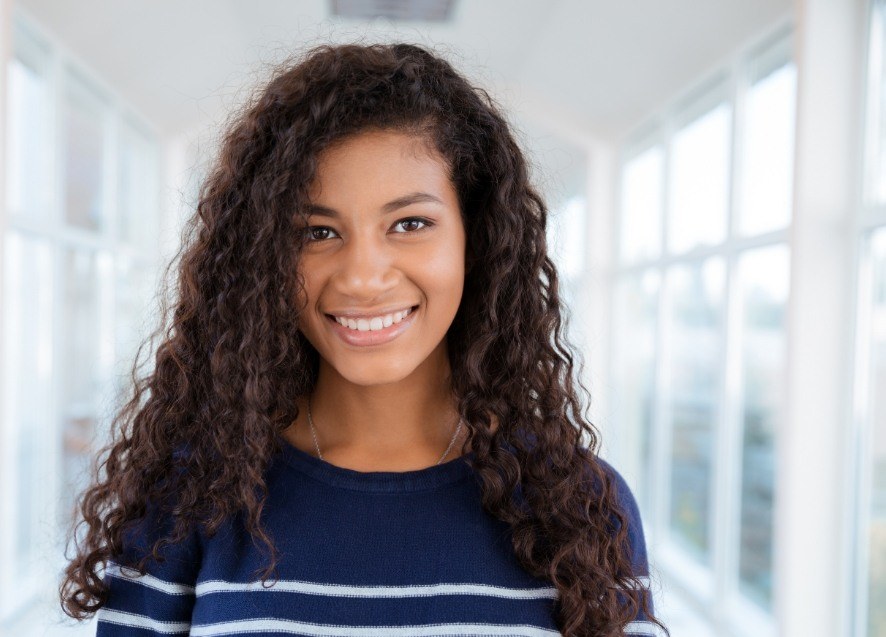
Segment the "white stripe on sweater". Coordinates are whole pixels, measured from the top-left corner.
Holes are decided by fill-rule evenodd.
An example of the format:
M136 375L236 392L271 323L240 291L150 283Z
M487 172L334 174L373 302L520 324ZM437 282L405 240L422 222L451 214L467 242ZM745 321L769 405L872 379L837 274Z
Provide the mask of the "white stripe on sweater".
M280 580L265 588L260 581L250 582L230 582L222 580L207 580L196 584L196 596L200 596L214 593L237 592L282 592L336 596L378 598L407 597L423 597L437 595L483 595L513 599L522 599L557 598L558 592L555 587L525 588L515 588L473 583L448 583L417 585L356 585L317 583L295 580ZM642 590L648 590L649 584L648 576L639 577Z
M386 598L399 597L421 597L452 594L461 595L469 594L518 599L557 598L558 593L555 587L545 587L528 589L503 587L492 585L468 583L438 584L400 586L369 585L365 586L336 584L314 583L296 580L279 580L270 587L264 587L260 581L248 582L230 582L223 580L211 580L200 582L195 586L162 580L150 574L141 575L134 569L110 562L106 570L107 574L173 595L195 594L199 596L222 592L286 592L334 596ZM639 576L642 590L648 590L650 581L648 576Z
M141 575L138 571L129 567L121 567L118 563L110 562L107 567L106 573L114 577L137 583L144 586L172 595L183 595L195 593L195 586L164 581L150 574Z
M364 627L332 626L269 618L233 621L192 626L187 622L164 622L145 616L102 607L97 613L98 621L131 627L147 629L164 634L186 632L195 637L210 637L233 634L240 632L280 632L323 637L345 636L350 637L374 637L388 635L412 635L425 637L451 635L517 635L531 637L559 636L558 632L526 625L468 624L442 624L426 626L378 627ZM659 627L651 622L635 621L625 625L625 634L641 637L664 637Z
M188 633L190 626L190 622L169 622L157 620L146 616L102 607L97 612L96 617L97 621L125 626L133 628L137 628L148 629L158 633L168 634L183 633Z
M197 596L223 592L282 592L334 596L375 598L425 597L439 595L482 595L514 599L556 598L557 592L555 587L528 588L513 588L482 584L462 583L394 586L390 585L363 586L355 585L316 583L293 580L281 580L268 587L263 587L261 582L228 582L220 580L198 582L196 589Z
M422 625L390 626L351 626L309 623L268 618L249 620L241 620L200 625L193 625L190 635L194 637L214 637L224 635L267 632L295 634L313 637L418 637L496 635L516 637L562 637L558 631L525 625L479 624L457 623Z
M635 578L639 580L640 584L642 590L646 590L649 589L650 583L650 576L635 576ZM632 587L632 590L637 590L637 587Z
M625 635L634 635L640 637L665 637L665 634L659 626L650 621L640 620L629 622L625 627Z

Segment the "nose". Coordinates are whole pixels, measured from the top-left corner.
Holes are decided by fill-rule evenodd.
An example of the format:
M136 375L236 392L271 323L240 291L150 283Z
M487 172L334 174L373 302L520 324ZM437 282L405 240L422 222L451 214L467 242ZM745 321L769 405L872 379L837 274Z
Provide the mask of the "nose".
M385 243L384 239L375 236L370 232L353 233L337 255L337 266L335 276L337 287L340 293L356 299L370 299L382 295L395 285L394 254Z

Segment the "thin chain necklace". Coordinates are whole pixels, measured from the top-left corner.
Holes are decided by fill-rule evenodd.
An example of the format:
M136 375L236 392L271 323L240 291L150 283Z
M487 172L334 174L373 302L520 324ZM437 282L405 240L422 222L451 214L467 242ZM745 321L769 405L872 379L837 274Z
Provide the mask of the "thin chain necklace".
M318 444L313 422L311 411L310 401L309 399L307 406L307 411L308 419L311 431L318 457L322 460L323 458ZM440 465L449 453L455 441L462 426L462 419L460 419L448 447L436 465Z

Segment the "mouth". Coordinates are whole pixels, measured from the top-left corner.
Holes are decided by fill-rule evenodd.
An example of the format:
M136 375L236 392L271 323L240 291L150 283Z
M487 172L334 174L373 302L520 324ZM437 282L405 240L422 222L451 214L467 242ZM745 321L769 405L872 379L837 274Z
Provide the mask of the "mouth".
M411 327L415 320L420 305L416 305L409 308L408 313L398 322L393 322L386 326L382 325L380 329L353 329L339 323L333 315L325 314L331 329L342 341L349 345L361 347L379 345L392 341ZM367 323L363 323L364 328Z

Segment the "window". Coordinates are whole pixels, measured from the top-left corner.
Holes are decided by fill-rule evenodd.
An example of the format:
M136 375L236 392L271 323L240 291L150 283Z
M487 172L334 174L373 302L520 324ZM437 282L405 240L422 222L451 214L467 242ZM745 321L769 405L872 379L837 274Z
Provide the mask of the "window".
M717 633L773 634L773 528L776 475L775 449L782 406L786 346L785 319L790 277L788 231L791 222L796 80L789 29L784 27L737 53L732 61L662 111L623 147L619 186L618 261L615 273L613 368L617 409L615 428L637 443L621 447L636 456L625 465L637 467L637 492L660 569L705 608Z
M662 354L666 387L666 410L671 426L668 518L669 536L699 564L713 568L712 525L715 447L719 406L719 387L722 381L721 361L723 357L721 337L724 321L725 266L721 257L710 257L701 261L676 264L666 270L665 305L665 339L668 347Z
M546 236L549 254L557 269L558 277L558 292L566 308L576 308L584 305L589 285L585 278L586 267L587 209L587 186L589 161L584 148L559 141L554 147L548 132L534 128L532 122L522 122L522 129L532 131L538 151L544 159L544 170L551 186L548 198L548 222ZM572 343L580 343L585 341L584 322L567 309L564 318L565 337Z
M737 325L740 401L740 486L738 521L738 579L740 592L768 611L772 612L773 536L774 493L776 481L775 447L779 421L783 410L785 359L787 341L785 312L787 307L789 286L789 250L783 242L764 247L743 251L738 260L736 285Z
M859 448L858 474L860 509L856 567L861 594L856 597L857 601L855 634L864 637L874 637L886 631L886 516L886 289L886 224L861 237L863 248L859 291L860 321L857 369L859 382L858 393L861 397L857 409L862 428L862 438Z
M651 511L652 481L657 473L650 463L656 460L651 450L656 446L654 425L655 401L655 364L659 300L661 276L656 268L648 268L619 278L615 288L616 351L614 356L615 414L619 423L618 434L623 440L619 446L623 449L638 450L639 457L649 461L638 463L635 494L643 511ZM649 515L643 515L644 527L649 527Z
M621 208L624 227L632 230L622 233L620 250L623 262L632 262L658 257L661 243L663 214L662 209L663 168L664 154L661 145L656 145L641 152L624 167Z
M793 157L794 147L794 95L796 91L796 73L793 66L783 64L779 58L758 60L751 71L756 76L748 89L745 101L744 129L739 190L740 214L738 232L750 236L783 228L789 224L792 206Z
M4 408L0 430L0 515L14 523L0 526L0 625L35 600L52 596L63 560L61 541L71 519L74 497L86 482L91 462L113 409L122 381L150 315L149 300L156 270L158 209L158 147L155 135L88 71L68 60L32 22L19 12L14 18L12 55L8 62L6 196L9 221L3 232L3 375Z
M870 27L868 48L862 196L858 227L859 257L857 343L856 341L854 420L859 426L855 465L859 516L855 543L856 602L853 631L854 637L873 637L886 633L886 138L884 134L886 119L886 62L884 44L886 29L886 3L876 0L870 5Z
M32 41L25 45L20 35L18 46L8 68L7 135L8 156L17 160L8 162L6 186L7 194L7 209L11 215L45 219L49 213L49 189L39 187L39 176L49 169L48 127L49 113L48 53L38 44Z
M37 542L41 535L47 498L40 485L46 484L52 450L45 445L53 416L52 405L46 398L52 395L52 381L56 366L53 348L51 313L55 291L51 243L47 239L9 232L4 245L4 288L6 296L3 304L4 336L5 424L2 451L5 492L0 500L5 520L16 520L14 525L3 525L1 533L8 553L3 556L4 595L0 598L4 615L13 613L24 598L36 591L38 581L25 566L34 565L43 546ZM23 579L12 580L17 574L27 574ZM19 593L15 596L8 593L14 590Z
M731 109L729 102L720 102L677 130L671 141L670 148L671 171L669 176L668 235L668 248L671 253L682 253L698 246L709 246L721 244L726 235L729 188Z
M48 50L22 31L8 69L9 88L6 109L8 132L6 205L11 221L11 230L4 235L3 300L3 393L5 400L2 453L2 464L4 492L0 500L4 520L15 520L15 524L2 526L1 561L10 567L0 570L0 617L16 611L28 596L36 592L39 582L30 568L44 547L40 531L50 496L40 486L46 484L52 450L45 445L53 416L53 404L46 398L52 395L52 384L56 366L51 312L56 291L52 239L27 230L49 218L51 201L39 177L50 165L47 128L51 87L49 76L50 60ZM24 578L13 581L14 574L25 574Z
M104 197L107 185L104 175L109 119L105 112L105 101L69 70L62 91L61 112L61 136L63 163L63 196L62 206L67 224L92 231L103 231L105 222L106 208Z

